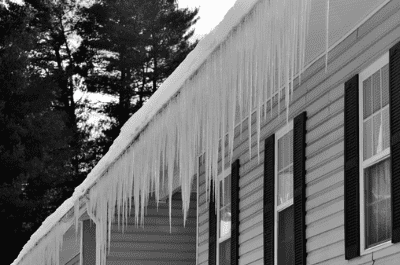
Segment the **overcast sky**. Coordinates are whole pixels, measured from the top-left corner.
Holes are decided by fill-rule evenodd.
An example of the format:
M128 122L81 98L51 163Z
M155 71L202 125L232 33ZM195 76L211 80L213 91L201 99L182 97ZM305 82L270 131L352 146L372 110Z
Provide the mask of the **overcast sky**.
M215 26L217 26L227 12L234 4L236 0L178 0L178 5L183 8L188 7L192 9L196 7L200 7L199 14L200 18L195 27L195 38L197 37L199 38L210 32Z

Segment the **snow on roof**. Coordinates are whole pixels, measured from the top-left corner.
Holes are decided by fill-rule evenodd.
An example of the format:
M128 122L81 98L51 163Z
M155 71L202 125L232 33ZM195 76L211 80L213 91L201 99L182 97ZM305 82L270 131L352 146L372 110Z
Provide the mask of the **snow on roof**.
M27 254L38 244L40 240L47 236L49 233L74 206L74 205L104 174L108 169L125 151L151 121L156 114L177 94L186 80L190 79L192 75L196 72L214 50L223 42L234 27L238 25L241 21L251 10L259 0L237 0L233 7L228 11L221 23L200 41L196 47L167 79L138 112L133 115L123 126L120 133L104 157L100 160L87 177L75 190L72 196L63 203L54 213L47 217L39 228L31 237L12 264L19 264L23 257Z

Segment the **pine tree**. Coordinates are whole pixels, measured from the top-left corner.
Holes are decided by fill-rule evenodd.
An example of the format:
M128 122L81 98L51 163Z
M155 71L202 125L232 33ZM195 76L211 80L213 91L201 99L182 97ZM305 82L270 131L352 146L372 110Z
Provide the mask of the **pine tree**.
M198 10L180 9L174 1L156 0L103 0L82 11L83 19L79 26L83 40L83 47L93 55L93 66L87 78L87 89L92 92L97 92L113 96L116 100L104 105L101 112L111 118L111 124L109 128L104 130L104 137L99 139L99 144L104 146L103 152L107 151L108 147L117 136L121 127L143 104L158 88L161 84L184 59L197 43L190 43L189 39L193 34L192 26L196 23Z
M77 88L76 79L84 77L87 61L81 51L71 49L69 45L70 35L74 33L75 22L70 14L76 8L72 2L54 2L32 0L26 2L23 7L9 2L7 8L0 7L0 172L0 218L2 227L7 228L2 235L6 238L12 238L7 252L2 257L3 264L11 263L31 235L50 214L65 200L70 197L75 187L81 182L98 159L93 143L88 138L88 126L78 126L82 122L79 114L87 102L74 102L73 95Z

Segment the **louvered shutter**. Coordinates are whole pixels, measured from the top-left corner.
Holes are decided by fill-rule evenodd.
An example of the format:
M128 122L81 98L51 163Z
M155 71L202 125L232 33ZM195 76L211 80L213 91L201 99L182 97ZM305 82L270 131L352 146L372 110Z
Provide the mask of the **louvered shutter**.
M96 263L96 225L92 220L88 219L82 222L82 264L85 265L95 265Z
M390 102L389 106L390 114L390 129L391 139L390 143L391 153L391 169L392 179L391 181L392 185L391 189L392 207L392 242L396 243L400 242L400 166L400 42L390 49L389 54L389 93Z
M348 260L360 256L360 219L359 215L360 211L359 204L359 137L359 105L358 101L359 91L359 78L357 74L345 83L345 90L344 123L344 177L344 204L345 210L344 214L345 222L345 259Z
M275 212L274 205L274 198L275 178L274 174L275 170L275 149L275 136L274 134L265 139L264 174L264 194L263 201L264 205L263 210L264 210L263 214L264 222L263 220L264 238L264 264L269 265L274 265L274 216Z
M301 265L306 264L306 242L305 231L306 227L305 222L305 216L306 212L305 203L306 199L305 192L305 178L306 172L305 167L306 155L305 151L306 145L306 118L307 120L306 112L303 112L294 119L293 134L293 186L294 224L294 243L295 265Z
M240 178L239 174L240 162L238 158L231 166L231 179L232 183L231 190L231 244L231 265L235 265L239 264L238 259L239 261L239 198L239 178Z
M214 194L213 189L213 185L211 184L210 192L209 207L209 261L209 265L215 265L216 263L217 232L217 218L215 204Z

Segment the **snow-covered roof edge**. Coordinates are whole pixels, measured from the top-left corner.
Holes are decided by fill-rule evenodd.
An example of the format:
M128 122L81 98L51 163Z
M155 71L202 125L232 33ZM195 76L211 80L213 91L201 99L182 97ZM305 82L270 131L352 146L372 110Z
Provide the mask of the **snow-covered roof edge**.
M138 137L141 132L149 123L158 112L178 93L182 86L200 67L205 62L209 56L226 38L230 33L252 9L259 0L237 0L232 8L231 7L227 13L219 24L208 34L200 41L196 47L164 82L160 87L144 105L144 106L127 121L121 129L120 133L106 154L96 165L86 178L75 190L72 196L61 204L53 214L46 218L42 224L32 235L12 264L18 264L23 258L27 254L38 244L40 240L49 235L49 233L66 214L73 208L75 203L88 191L108 169L125 151L131 144L134 139Z

